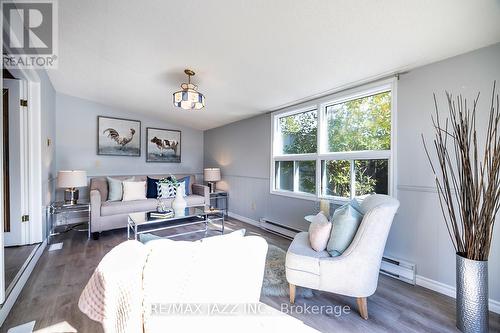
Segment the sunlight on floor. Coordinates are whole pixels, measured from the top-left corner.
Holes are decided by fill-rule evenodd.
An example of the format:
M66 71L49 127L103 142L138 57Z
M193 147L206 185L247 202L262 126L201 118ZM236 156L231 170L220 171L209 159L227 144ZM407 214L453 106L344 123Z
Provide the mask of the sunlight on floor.
M60 322L50 326L34 331L33 333L54 333L59 332L76 333L77 331L78 330L71 326L68 322L64 321L65 322Z

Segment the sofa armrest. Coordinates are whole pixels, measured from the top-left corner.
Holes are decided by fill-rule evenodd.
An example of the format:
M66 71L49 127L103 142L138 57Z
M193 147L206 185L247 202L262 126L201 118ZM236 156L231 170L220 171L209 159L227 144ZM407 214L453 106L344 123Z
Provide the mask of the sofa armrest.
M205 205L210 205L209 191L209 187L204 185L198 184L192 184L192 192L193 194L203 196L205 200Z
M90 191L90 198L91 220L91 232L92 232L96 229L98 229L96 223L100 223L98 221L101 215L101 195L99 191L94 189Z

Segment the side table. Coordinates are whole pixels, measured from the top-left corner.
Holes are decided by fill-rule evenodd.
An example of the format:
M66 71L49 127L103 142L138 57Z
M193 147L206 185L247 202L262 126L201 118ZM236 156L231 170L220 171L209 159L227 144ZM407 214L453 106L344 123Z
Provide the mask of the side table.
M73 223L67 223L67 216L71 214L78 213L87 213L88 217L88 238L90 238L91 211L89 202L79 202L79 203L70 205L63 202L52 202L47 208L48 234L48 238L47 242L50 244L51 237L60 234L60 232L56 232L55 227L65 226L67 231L69 227L71 227L82 223L81 222ZM55 224L58 215L62 215L66 218L64 223Z
M209 208L214 208L220 210L225 215L229 214L228 213L228 201L229 193L226 191L220 190L216 190L212 193L210 193L210 197Z

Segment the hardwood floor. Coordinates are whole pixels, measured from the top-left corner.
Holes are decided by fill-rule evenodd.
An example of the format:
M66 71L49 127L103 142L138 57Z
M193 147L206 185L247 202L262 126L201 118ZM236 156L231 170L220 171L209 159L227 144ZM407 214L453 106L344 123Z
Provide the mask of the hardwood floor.
M88 240L85 232L71 231L54 240L65 242L62 250L50 252L45 251L0 331L5 332L11 327L35 320L35 331L46 332L102 332L100 325L89 319L79 311L77 304L81 292L93 271L103 256L113 247L125 240L126 230L103 232L99 241ZM311 327L323 332L459 332L455 327L455 308L453 299L424 288L407 284L382 275L379 280L378 291L368 299L369 320L362 320L357 311L356 299L322 292L314 291L314 297L307 299L297 296L294 305L348 305L351 309L350 313L337 316L330 314L316 315L295 313L291 314ZM256 234L265 237L268 242L286 250L291 241L236 220L232 219L226 222L226 232L246 227L248 234ZM265 297L263 302L278 309L289 304L289 297ZM490 313L490 332L500 332L500 315ZM201 233L178 238L193 240L202 237Z

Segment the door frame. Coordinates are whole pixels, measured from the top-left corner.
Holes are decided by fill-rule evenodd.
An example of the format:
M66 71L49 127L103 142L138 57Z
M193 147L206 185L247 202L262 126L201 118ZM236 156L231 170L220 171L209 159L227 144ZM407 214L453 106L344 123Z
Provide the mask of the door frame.
M27 137L28 143L27 161L28 165L28 183L29 193L25 193L28 204L27 214L29 215L29 223L27 223L24 231L26 243L31 244L43 242L44 238L43 225L43 219L45 211L42 200L42 163L41 122L41 91L40 78L36 70L29 70L19 68L8 70L17 78L26 82L25 97L28 102L27 113L26 117L27 123L24 128L26 132L22 137ZM2 273L0 277L0 304L4 303L6 290L4 273L4 252L3 229L3 214L0 214L0 270ZM0 153L3 154L3 139L0 135ZM3 159L0 159L0 168L3 172ZM0 177L0 188L3 188L3 177ZM0 202L3 202L3 191L0 191ZM0 116L0 129L3 125L3 120ZM0 86L3 91L3 78ZM4 209L0 206L0 210Z

